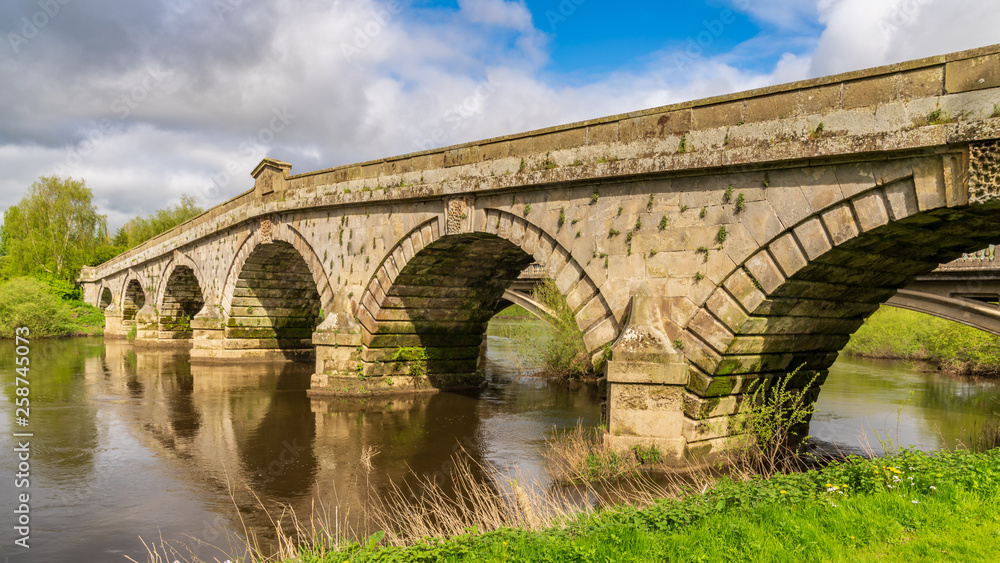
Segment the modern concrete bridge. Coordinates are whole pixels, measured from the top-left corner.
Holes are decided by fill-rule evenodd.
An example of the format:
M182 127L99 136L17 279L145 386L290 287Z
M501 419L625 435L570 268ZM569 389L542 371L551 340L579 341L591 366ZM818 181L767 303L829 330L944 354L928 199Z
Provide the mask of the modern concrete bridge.
M705 453L722 443L743 395L803 365L791 387L822 378L849 337L879 305L942 264L1000 241L1000 45L987 48L685 103L298 175L289 174L292 165L267 158L253 171L254 188L82 275L86 299L105 308L108 335L122 335L134 325L140 342L191 338L193 361L315 357L312 392L345 393L402 392L478 385L483 379L477 365L484 329L509 287L526 265L539 261L567 298L594 360L607 362L609 433L620 445L652 441L678 455Z

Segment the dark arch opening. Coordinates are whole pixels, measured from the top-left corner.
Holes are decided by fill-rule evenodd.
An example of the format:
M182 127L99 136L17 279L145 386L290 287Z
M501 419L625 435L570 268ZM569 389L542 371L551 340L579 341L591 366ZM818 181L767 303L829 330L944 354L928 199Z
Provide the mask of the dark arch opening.
M167 282L159 310L160 314L159 322L160 338L188 339L192 337L191 320L203 307L205 302L196 277L192 269L187 266L177 266L171 274Z
M134 321L136 314L145 304L146 296L138 280L133 279L127 285L122 309L123 315L123 320L129 322Z
M364 374L372 376L427 375L432 385L440 387L460 387L479 382L480 347L489 321L499 309L503 293L533 259L521 248L495 235L483 233L469 233L443 237L425 247L407 262L393 282L376 278L362 301L363 312L360 316L364 330L364 340L368 346L364 353ZM379 301L371 291L386 296Z
M305 359L313 354L312 335L320 320L320 299L314 279L304 259L291 244L281 241L259 245L249 256L243 266L236 284L230 306L226 331L226 346L232 349L280 351L284 356L293 359Z
M716 397L749 393L762 386L767 387L798 369L795 377L788 382L788 389L802 389L809 382L814 400L832 365L849 339L873 312L914 280L969 252L974 252L1000 240L1000 205L973 205L916 212L897 219L888 194L904 194L916 202L912 180L902 180L854 198L866 200L866 216L845 205L820 217L809 218L779 237L730 276L706 304L706 311L690 327L707 353L689 354L690 370L688 389L693 395L691 412L702 418L713 412ZM881 214L880 226L866 225ZM829 220L834 214L843 217L840 221Z
M99 300L98 306L102 311L112 304L113 298L110 288L105 287L102 291Z

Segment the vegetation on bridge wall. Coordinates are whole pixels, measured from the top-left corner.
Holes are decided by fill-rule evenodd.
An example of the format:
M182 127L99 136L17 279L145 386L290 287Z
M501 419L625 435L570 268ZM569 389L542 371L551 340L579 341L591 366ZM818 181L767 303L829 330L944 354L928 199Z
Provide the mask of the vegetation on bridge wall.
M993 376L1000 376L1000 337L965 325L921 313L887 306L883 306L871 316L853 336L843 352L848 355L861 357L917 360L931 362L946 370L962 374Z

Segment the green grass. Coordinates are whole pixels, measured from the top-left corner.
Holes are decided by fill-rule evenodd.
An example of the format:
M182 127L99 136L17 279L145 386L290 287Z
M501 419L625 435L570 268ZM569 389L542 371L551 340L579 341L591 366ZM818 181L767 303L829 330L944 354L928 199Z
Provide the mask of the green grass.
M847 355L864 357L921 360L936 363L945 369L965 374L1000 375L1000 337L958 323L916 312L891 307L883 306L854 334L844 350Z
M98 335L103 332L104 316L100 310L84 303L70 290L66 290L64 282L42 280L30 277L18 277L0 283L0 338L13 338L16 327L27 326L32 337L72 336L77 335Z
M308 562L511 561L591 562L618 561L907 561L992 561L1000 547L1000 450L979 454L961 452L930 454L906 450L888 458L870 460L854 457L823 469L740 482L724 479L712 490L677 500L663 499L646 508L618 507L578 516L556 527L540 530L503 529L487 533L470 532L450 539L430 538L407 547L378 547L379 534L363 548L357 544L335 548L321 556L305 552L300 560Z

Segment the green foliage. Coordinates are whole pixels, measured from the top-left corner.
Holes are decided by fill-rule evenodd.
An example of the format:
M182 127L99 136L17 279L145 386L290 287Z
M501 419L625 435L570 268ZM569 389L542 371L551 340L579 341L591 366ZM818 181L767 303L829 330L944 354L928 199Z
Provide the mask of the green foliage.
M845 354L864 357L921 360L935 363L948 370L965 374L1000 375L1000 337L951 321L916 312L884 306L869 317L867 321L852 337L844 349Z
M104 324L104 315L99 309L85 304L78 300L77 292L65 281L56 279L44 280L28 277L19 277L0 283L0 338L13 338L17 326L28 326L32 337L41 337L101 334Z
M752 563L759 561L992 561L995 557L1000 509L1000 453L995 451L983 454L902 452L887 458L869 460L856 457L816 470L745 480L723 478L707 491L696 490L675 498L661 498L642 508L625 505L599 509L562 519L554 526L540 529L502 528L492 531L472 529L451 538L424 538L404 547L381 547L382 536L362 537L334 548L322 559L303 552L301 561L399 562L516 561L576 562L623 561L726 561ZM593 458L594 470L605 470L614 460Z
M716 240L721 244L726 240L727 236L727 230L725 226L721 226L716 235Z
M660 218L659 225L659 230L665 230L668 224L668 220L666 216L664 215Z
M664 459L664 455L655 444L645 445L640 444L633 446L632 450L640 463L650 465L656 464L662 462Z
M743 193L738 194L738 195L735 209L737 213L744 211L745 207L745 197Z
M591 196L591 204L596 204L599 200L599 193L596 188L595 189Z
M646 207L647 211L647 212L651 212L653 208L654 204L654 195L652 192L649 196Z
M565 223L565 209L560 207L560 211L557 224L560 229Z
M525 205L523 211L524 216L526 216L530 213L531 207L530 203L526 204Z
M194 197L187 195L182 195L178 204L155 211L146 217L136 217L128 222L116 232L114 239L115 246L125 249L132 248L201 214L203 210L198 206Z
M636 231L640 230L642 226L641 216L636 218L636 221L634 229Z
M130 342L134 341L137 337L137 324L133 324L129 329L126 334L126 339Z
M703 207L700 212L699 214L699 218L703 219L706 217L707 213L707 208L705 207Z
M421 377L427 375L427 364L428 356L426 348L422 347L401 347L396 349L392 357L392 361L406 362L408 367L408 375L415 377Z
M730 203L732 199L733 189L733 185L729 185L726 190L724 194L723 201L725 203Z
M680 154L685 154L687 151L687 142L686 135L682 135L682 136L679 143L678 152Z
M547 279L535 287L531 297L555 312L551 337L542 347L542 358L546 371L551 375L563 377L578 377L588 372L591 368L584 343L582 332L577 325L575 315L553 280Z
M3 276L8 277L27 275L43 275L65 280L74 280L82 266L92 263L101 254L100 249L106 242L107 232L106 217L97 213L96 207L91 203L92 193L82 180L64 179L54 176L41 178L32 184L27 194L17 204L5 210L3 226L0 230L0 247L5 255L3 262Z
M609 231L609 238L612 237L617 236L621 234L617 229L611 228Z

